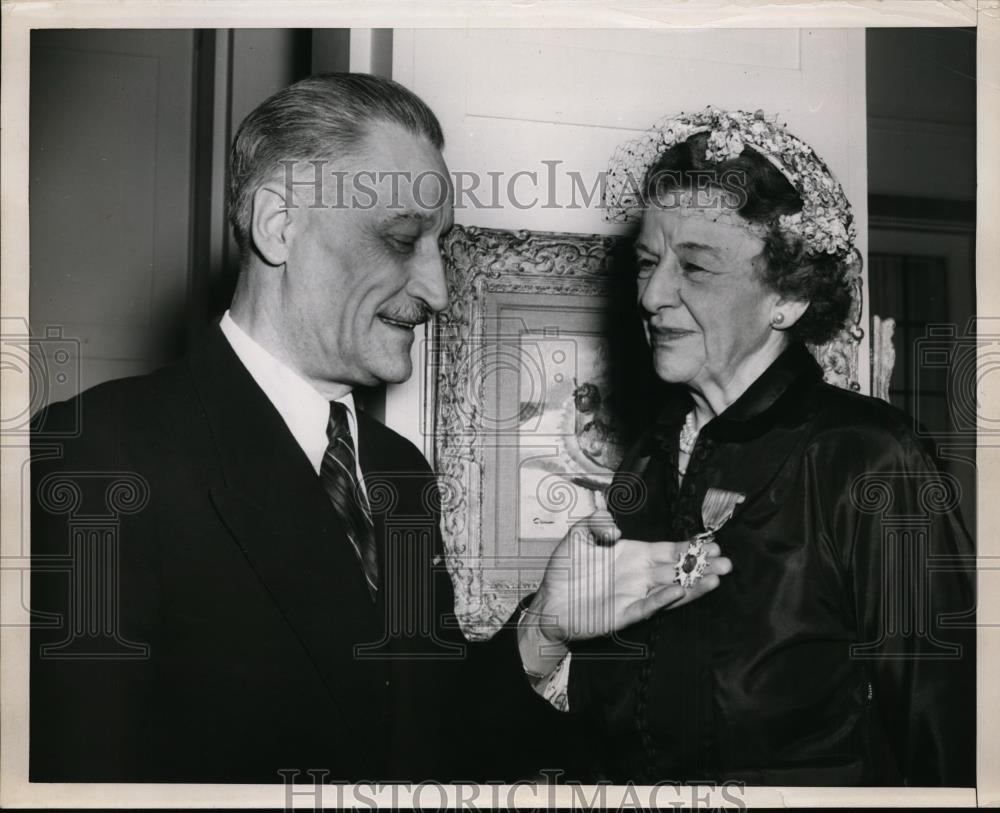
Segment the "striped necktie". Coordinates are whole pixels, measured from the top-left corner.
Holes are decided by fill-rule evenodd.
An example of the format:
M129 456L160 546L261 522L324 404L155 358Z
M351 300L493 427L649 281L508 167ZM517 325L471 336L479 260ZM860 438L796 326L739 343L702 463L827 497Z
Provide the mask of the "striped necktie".
M359 487L354 443L351 436L346 406L333 400L330 404L330 416L327 429L328 445L321 464L320 479L337 513L344 522L346 534L361 564L365 579L373 601L379 588L379 570L377 549L373 522L365 496Z

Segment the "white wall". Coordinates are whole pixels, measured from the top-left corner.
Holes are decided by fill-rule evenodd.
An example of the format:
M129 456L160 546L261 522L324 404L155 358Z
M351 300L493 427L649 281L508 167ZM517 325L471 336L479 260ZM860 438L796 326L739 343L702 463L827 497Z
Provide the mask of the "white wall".
M177 350L183 333L189 262L193 36L192 31L35 30L31 55L30 318L33 335L44 336L46 328L57 329L80 344L68 345L74 356L69 366L50 363L47 400L62 399L103 380L144 372ZM68 380L55 380L55 369L74 369ZM75 348L79 346L84 359L77 379Z
M445 157L452 172L500 172L505 180L518 170L537 172L539 205L528 208L466 208L456 211L457 223L487 227L611 234L621 229L605 222L595 200L589 208L544 207L554 194L556 202L572 201L571 170L590 180L606 167L613 150L664 115L707 106L763 111L787 123L790 130L810 143L838 176L855 208L862 254L866 252L867 184L864 30L634 30L398 30L394 31L393 77L419 94L439 116L446 138ZM416 376L405 385L388 388L386 422L428 450L420 416L424 383ZM545 160L559 161L553 188L549 183ZM416 342L415 370L424 368L422 342ZM860 381L868 382L868 358L862 353Z
M843 181L852 200L862 206L865 198L865 152L864 39L861 30L701 30L679 31L440 30L396 31L394 45L394 77L420 94L440 118L448 141L445 153L451 170L471 172L533 170L540 173L541 200L548 198L542 159L562 160L564 168L591 175L604 168L615 147L666 114L712 106L758 110L776 115L817 149ZM584 211L535 207L530 209L468 210L459 213L458 222L496 227L589 232L609 232L596 207ZM569 180L559 176L559 198L570 191Z

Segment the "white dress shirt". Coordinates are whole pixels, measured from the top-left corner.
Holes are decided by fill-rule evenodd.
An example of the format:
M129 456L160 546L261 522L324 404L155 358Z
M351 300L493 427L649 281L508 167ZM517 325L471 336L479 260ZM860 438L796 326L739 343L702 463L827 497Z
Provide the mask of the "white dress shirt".
M327 430L330 414L330 402L295 371L272 355L236 324L227 309L219 325L239 359L280 415L318 475L328 445ZM350 431L355 444L356 474L362 490L366 494L362 472L360 467L358 426L353 395L349 393L336 400L346 407Z

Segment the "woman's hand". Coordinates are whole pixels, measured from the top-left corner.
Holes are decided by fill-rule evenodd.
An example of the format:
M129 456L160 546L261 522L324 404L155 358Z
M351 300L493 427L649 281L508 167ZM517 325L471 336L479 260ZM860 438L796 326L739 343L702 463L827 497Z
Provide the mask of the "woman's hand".
M519 644L525 668L533 674L547 674L565 653L567 642L604 636L643 620L663 608L681 606L715 589L732 568L730 560L722 556L719 546L713 542L706 546L708 564L703 577L694 587L686 588L674 583L676 565L688 548L688 542L650 542L621 539L621 533L607 512L599 511L573 525L551 556L541 584L526 612L519 629Z

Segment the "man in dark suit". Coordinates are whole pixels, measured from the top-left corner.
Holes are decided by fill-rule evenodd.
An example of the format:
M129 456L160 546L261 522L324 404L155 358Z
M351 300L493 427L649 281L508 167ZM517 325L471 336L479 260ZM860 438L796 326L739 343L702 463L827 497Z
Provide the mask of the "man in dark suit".
M452 585L443 562L435 478L414 446L354 407L353 387L408 379L414 328L448 303L439 242L454 221L440 126L427 106L399 85L372 76L337 74L309 78L279 93L251 113L236 136L231 156L229 198L232 224L243 256L233 305L183 361L151 375L104 384L38 415L32 462L32 626L30 778L34 781L280 782L282 770L328 770L330 780L510 779L540 767L547 734L566 720L537 698L523 672L544 676L552 665L530 655L534 641L571 638L566 616L545 636L538 624L506 629L488 644L466 645L454 621ZM664 570L677 552L667 544L617 550L623 562L614 597L598 596L617 627L680 597ZM569 579L548 576L539 607L568 608ZM592 552L601 531L567 543L582 557Z

